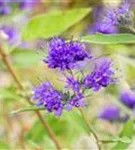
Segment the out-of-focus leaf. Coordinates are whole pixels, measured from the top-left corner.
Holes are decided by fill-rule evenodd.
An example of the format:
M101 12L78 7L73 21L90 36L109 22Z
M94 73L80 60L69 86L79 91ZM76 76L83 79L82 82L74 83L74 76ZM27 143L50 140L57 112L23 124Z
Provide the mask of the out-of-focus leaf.
M8 144L4 142L1 142L0 140L0 150L8 150L9 148Z
M44 137L46 133L45 134L45 130L39 120L37 120L33 125L30 131L27 133L25 138L28 140L30 139L32 141L36 143L41 142L43 141L43 137Z
M105 144L108 143L122 142L123 143L131 143L132 141L130 138L126 137L116 137L114 138L115 137L105 140L101 140L101 142Z
M50 125L54 132L57 136L67 135L68 131L67 133L65 129L68 129L68 125L69 125L67 120L62 120L59 118L55 118L54 115L49 114L46 119L49 125ZM35 122L30 132L26 135L26 139L30 139L36 143L44 143L46 142L42 139L48 137L48 134L44 128L39 120Z
M93 35L86 35L88 36L81 37L81 41L84 42L95 44L134 44L135 42L135 35L131 34L108 34L110 35L102 34L97 34Z
M31 66L35 64L40 60L41 56L34 51L30 50L20 50L18 49L12 53L14 64L16 67L21 68L26 68Z
M21 97L17 95L15 90L14 89L6 88L5 89L1 88L0 91L0 99L7 100L19 100L20 98Z
M134 132L133 122L134 121L130 120L126 123L125 124L123 128L123 129L119 135L119 138L122 140L118 142L112 149L113 150L126 150L130 144L129 141L131 139L132 139ZM125 139L127 141L126 139L128 139L128 141L127 143L123 142L123 137L125 142Z
M120 137L127 136L127 137L132 138L134 130L133 124L134 126L133 120L130 120L126 123L125 124L122 131L121 130Z
M38 38L49 38L58 35L67 30L67 29L75 24L85 17L91 10L90 8L82 8L78 9L75 9L67 11L59 11L49 12L49 13L34 17L29 23L25 30L24 29L23 38L25 40L30 40Z

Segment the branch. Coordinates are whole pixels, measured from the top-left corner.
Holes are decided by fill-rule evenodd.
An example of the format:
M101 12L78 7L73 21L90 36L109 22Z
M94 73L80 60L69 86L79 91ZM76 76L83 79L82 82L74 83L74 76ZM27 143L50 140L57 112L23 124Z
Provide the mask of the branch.
M0 49L1 57L3 61L7 67L7 68L15 81L17 84L19 88L19 89L23 91L24 89L24 88L14 68L11 61L10 61L9 57L4 48L4 46L3 48L1 44L0 47ZM61 144L60 144L56 138L55 134L54 133L50 127L46 120L44 120L41 114L37 109L35 112L38 117L40 120L40 121L44 127L46 131L47 131L50 138L54 143L56 147L58 150L62 150ZM30 102L28 95L26 98L27 102L31 105L33 105L31 101Z
M100 142L98 138L98 137L93 129L89 126L89 122L86 117L82 109L79 109L82 116L84 120L86 125L91 133L92 133L96 140L97 145L99 150L101 150Z

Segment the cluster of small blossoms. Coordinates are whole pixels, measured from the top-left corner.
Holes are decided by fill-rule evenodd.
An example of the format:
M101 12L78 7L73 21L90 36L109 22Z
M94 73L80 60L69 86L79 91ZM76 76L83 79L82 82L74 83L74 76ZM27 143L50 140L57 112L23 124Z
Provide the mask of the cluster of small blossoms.
M116 79L111 77L115 76L114 75L114 70L112 69L112 65L113 65L111 60L107 59L100 59L102 60L98 60L95 64L94 70L93 70L91 74L87 75L84 79L84 84L85 88L91 88L96 91L97 91L101 88L103 87L107 87L110 83L111 84L115 83Z
M128 28L129 26L129 28L134 26L133 17L133 13L131 9L130 10L130 5L126 0L117 8L103 9L102 12L103 16L100 15L99 19L97 21L94 25L92 31L94 32L98 32L106 34L117 33L118 31L118 27L124 27Z
M101 119L107 120L110 121L127 121L129 118L128 114L124 114L124 116L121 115L122 111L120 108L114 105L109 105L107 106L100 112L98 117ZM130 90L125 90L127 91L122 91L120 94L119 98L120 102L130 109L131 110L133 111L135 108L135 94L134 92Z
M34 88L33 90L34 94L32 98L32 100L38 100L37 106L43 106L41 105L45 106L45 107L48 111L49 112L55 111L56 116L57 115L61 115L63 107L63 94L55 89L50 82L47 82L43 83L39 86Z
M76 65L79 61L79 63L83 62L87 59L91 62L92 57L88 52L85 46L85 44L78 41L74 41L72 40L68 42L67 42L63 39L58 37L54 37L49 43L48 49L48 56L42 60L48 66L48 68L57 69L63 74L64 74L65 80L65 86L63 90L59 91L54 88L51 84L52 83L45 82L33 89L33 95L32 100L36 100L38 106L41 105L45 107L48 112L55 112L56 115L61 115L62 111L64 109L68 111L72 110L72 108L77 107L77 108L86 106L85 97L86 90L90 90L94 92L96 92L102 88L104 88L111 84L113 84L117 81L114 75L113 65L112 61L108 58L101 58L94 61L93 62L93 69L90 68L88 73L83 72L83 76L81 73L81 78L76 75L78 73L80 77L80 70L76 69Z
M11 13L12 13L13 9L13 5L17 5L19 8L19 9L23 10L30 9L37 3L40 1L38 0L0 0L0 15L7 15Z
M69 70L73 68L74 68L75 63L79 61L83 61L86 58L91 58L85 50L85 45L81 43L77 42L72 42L72 39L70 42L66 42L64 39L60 38L53 38L51 42L49 44L49 53L48 57L44 59L44 62L47 63L49 68L60 68L62 70Z

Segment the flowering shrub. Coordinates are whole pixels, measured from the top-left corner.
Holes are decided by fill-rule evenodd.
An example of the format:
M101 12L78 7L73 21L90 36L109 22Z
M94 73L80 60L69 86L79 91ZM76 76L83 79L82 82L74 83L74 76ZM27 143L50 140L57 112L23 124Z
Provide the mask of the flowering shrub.
M0 122L0 149L56 149L60 150L65 149L92 149L101 150L105 149L114 150L127 150L134 146L134 124L135 116L134 112L135 108L135 95L134 88L135 78L134 45L135 41L134 16L134 3L128 0L108 2L102 0L96 1L70 1L22 0L0 0L0 71L0 118L2 118Z
M57 68L68 73L69 70L70 76L66 76L67 79L66 86L67 91L64 94L63 90L59 93L57 90L53 89L52 85L47 83L44 83L34 89L34 95L31 99L39 100L38 105L43 105L48 111L49 112L56 111L56 115L61 115L62 109L66 108L68 111L72 109L70 108L77 107L84 107L86 104L84 98L85 100L85 94L84 94L86 89L92 89L96 91L100 90L102 87L106 87L110 84L114 84L115 83L114 72L112 68L112 63L110 59L104 58L95 63L93 71L89 74L85 76L81 77L81 79L79 80L75 79L75 75L72 72L74 68L76 63L80 61L85 61L85 58L91 59L91 58L85 48L84 44L77 41L71 41L67 43L66 43L64 39L58 38L54 38L50 41L49 46L49 52L47 58L44 59L44 62L47 63L48 67L51 68ZM72 89L72 95L68 90L68 89Z

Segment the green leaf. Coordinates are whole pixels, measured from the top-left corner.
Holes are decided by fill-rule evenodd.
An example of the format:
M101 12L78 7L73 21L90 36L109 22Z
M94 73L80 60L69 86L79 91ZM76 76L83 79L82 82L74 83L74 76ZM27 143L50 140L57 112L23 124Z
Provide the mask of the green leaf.
M26 134L25 138L26 138L28 142L29 138L30 140L36 142L34 143L38 143L44 140L43 139L43 138L46 134L45 130L39 120L37 120L33 125L30 131Z
M16 49L12 54L14 65L18 68L27 68L34 65L35 64L37 64L41 58L41 56L34 51L30 50Z
M45 108L44 107L40 107L30 106L31 107L23 108L19 109L11 112L11 114L21 113L21 112L34 111L41 110L45 110Z
M3 100L4 103L11 102L11 104L14 100L14 102L20 100L22 97L17 94L17 89L15 87L11 86L3 88L0 88L0 100Z
M9 146L10 145L2 141L0 141L0 150L6 150L10 149Z
M101 140L101 142L105 144L108 143L114 143L118 142L127 143L131 143L132 141L130 138L126 137L112 137L109 139L105 140Z
M90 35L82 37L81 40L83 42L91 43L96 44L134 44L135 42L135 35L131 34L108 34L110 35L102 34L97 34L93 35Z
M25 30L24 29L23 38L25 40L30 40L38 38L49 38L54 36L59 35L63 32L67 30L67 29L75 24L84 18L91 10L90 8L81 8L79 9L74 9L67 11L56 11L50 12L46 14L40 15L33 18L29 23Z
M130 120L126 123L125 124L122 131L121 132L119 136L120 137L118 138L122 140L120 141L114 146L112 150L123 150L127 149L130 144L129 140L132 139L134 131L133 122L133 120Z

